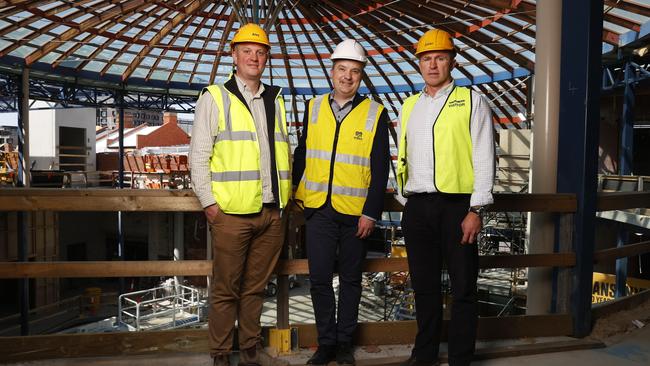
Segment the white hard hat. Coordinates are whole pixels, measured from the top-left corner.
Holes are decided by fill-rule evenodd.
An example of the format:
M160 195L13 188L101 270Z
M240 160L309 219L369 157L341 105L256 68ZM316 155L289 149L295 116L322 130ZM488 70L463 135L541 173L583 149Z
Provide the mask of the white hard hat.
M350 39L346 39L337 45L334 51L331 55L330 59L333 61L343 59L357 61L361 62L365 64L367 61L366 52L359 42L355 40Z

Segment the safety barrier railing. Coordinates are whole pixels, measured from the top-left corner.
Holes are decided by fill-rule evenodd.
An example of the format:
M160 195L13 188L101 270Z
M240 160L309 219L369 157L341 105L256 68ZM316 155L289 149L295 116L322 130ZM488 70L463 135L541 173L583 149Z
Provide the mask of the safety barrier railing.
M190 190L75 190L24 189L0 189L1 211L134 211L167 212L201 211L201 205ZM0 352L11 359L77 356L90 354L98 356L125 353L142 353L151 352L152 337L168 351L207 350L205 330L171 330L152 333L147 332L135 334L125 333L71 336L56 336L0 337ZM112 261L90 262L0 262L0 278L40 278L181 276L209 276L213 273L211 260L185 260L181 261ZM483 339L568 335L573 333L572 315L567 311L555 314L491 317L480 318L478 336ZM577 205L575 196L571 194L496 194L492 211L544 212L558 215L560 240L569 240ZM308 268L306 259L280 260L275 271L278 277L277 310L277 327L285 329L291 326L298 328L299 344L305 346L316 344L316 330L314 324L289 324L289 311L288 276L294 274L308 274ZM576 265L577 255L572 251L554 253L488 256L480 256L479 268L554 267L567 272ZM413 340L416 327L413 321L373 322L359 324L357 344L384 344L407 343ZM598 211L623 207L650 207L650 193L603 193L598 198ZM379 258L366 260L363 267L365 272L385 272L408 271L406 258ZM594 254L600 260L614 256L648 252L648 246L643 244L622 251ZM401 211L402 207L391 197L386 197L385 211ZM568 309L569 295L558 299L562 304L557 309ZM570 276L564 275L562 286L570 289L573 284ZM95 346L99 336L104 345L100 349ZM571 247L570 243L565 243L564 248ZM580 286L592 286L583 282Z

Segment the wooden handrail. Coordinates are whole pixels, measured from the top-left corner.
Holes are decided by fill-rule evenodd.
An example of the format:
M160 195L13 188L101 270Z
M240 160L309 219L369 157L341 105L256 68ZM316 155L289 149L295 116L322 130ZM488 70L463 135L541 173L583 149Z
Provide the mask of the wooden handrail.
M0 263L0 279L7 278L88 278L109 277L184 276L208 276L212 274L212 262L208 260L185 260L181 261L100 261L78 262L8 262ZM479 268L564 267L575 266L575 253L554 253L548 254L485 256L479 257ZM408 264L406 258L377 258L365 260L363 272L391 272L408 271ZM281 260L275 270L276 275L309 274L307 259L294 259L292 260Z
M7 188L0 189L1 211L34 211L41 210L64 211L200 211L201 207L192 190L126 190L104 189L39 189ZM490 211L539 212L571 213L576 211L576 199L574 194L522 194L496 193L495 203L490 207ZM650 192L598 192L597 211L650 207ZM396 201L391 193L385 196L385 211L402 211L403 206Z
M577 202L574 194L526 194L504 193L494 193L494 204L489 207L489 211L510 212L541 212L570 213L575 212L577 208ZM384 211L393 211L398 212L403 210L403 206L391 195L385 196L384 207Z
M103 189L32 189L15 188L0 190L0 199L2 203L0 211L37 211L41 210L58 211L143 211L166 212L201 211L201 207L197 198L191 190L125 190ZM495 203L491 207L491 211L543 212L570 213L576 211L576 200L573 194L505 194L495 194ZM403 207L394 198L392 194L387 194L385 201L385 211L402 211Z
M148 190L86 189L0 189L0 199L2 203L0 210L5 211L66 211L71 212L78 211L141 211L164 212L180 212L201 211L202 207L192 190Z
M640 242L641 243L630 244L620 247L601 250L594 253L594 263L604 263L613 261L619 258L631 257L643 254L650 252L650 241Z
M603 211L638 208L646 208L650 207L650 191L646 192L599 192L597 200L597 211Z

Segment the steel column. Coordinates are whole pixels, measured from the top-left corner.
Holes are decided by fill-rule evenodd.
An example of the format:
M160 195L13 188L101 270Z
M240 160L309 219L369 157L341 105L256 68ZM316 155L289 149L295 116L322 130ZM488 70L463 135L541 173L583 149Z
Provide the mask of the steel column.
M623 297L627 295L627 288L626 284L627 280L628 258L619 258L616 262L616 292L615 297L618 298ZM617 247L622 247L626 245L629 239L629 233L625 228L623 224L617 223L618 230L617 235Z
M124 110L124 90L119 90L115 92L117 96L116 100L118 107L119 118L118 135L119 154L118 189L124 189L124 123L125 119ZM125 248L123 228L123 212L118 210L118 254L119 260L124 260L126 256L124 252ZM125 281L123 277L119 277L119 295L125 292Z
M20 79L18 94L18 149L19 155L17 180L20 187L30 187L30 175L29 132L29 100L30 96L29 81L29 69L24 67Z
M633 116L635 100L635 94L633 88L633 84L635 80L635 71L633 66L629 61L625 63L623 105L621 119L621 131L619 155L619 175L629 175L633 173L633 160L634 120ZM616 298L622 297L626 296L626 290L628 262L628 258L619 258L616 262ZM621 247L627 244L629 235L627 231L622 225L618 225L617 242L617 247Z
M588 335L591 329L591 301L596 215L597 177L600 109L603 15L603 0L574 0L563 2L562 11L562 37L559 127L559 145L558 156L564 157L558 161L557 178L558 193L576 193L577 203L573 240L573 249L576 254L576 265L573 272L574 282L571 299L571 309L574 325L574 335L580 337Z
M630 175L633 171L633 137L634 121L633 114L635 102L635 94L632 85L635 79L633 65L629 62L625 62L625 72L624 76L625 80L621 121L621 130L619 160L619 175Z

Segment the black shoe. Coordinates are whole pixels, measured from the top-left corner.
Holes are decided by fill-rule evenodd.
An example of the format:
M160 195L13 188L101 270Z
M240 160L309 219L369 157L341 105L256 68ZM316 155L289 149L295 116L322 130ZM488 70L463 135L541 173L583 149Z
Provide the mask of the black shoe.
M355 365L354 350L350 343L338 343L336 351L336 360L338 365L342 365L349 366Z
M332 345L319 345L317 350L307 362L307 364L316 366L321 365L326 365L331 361L335 360L336 356L336 346Z
M438 366L440 365L439 361L421 361L417 360L415 356L411 355L407 360L400 364L400 366Z

